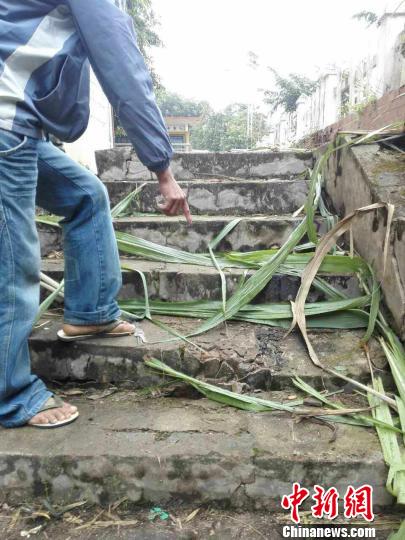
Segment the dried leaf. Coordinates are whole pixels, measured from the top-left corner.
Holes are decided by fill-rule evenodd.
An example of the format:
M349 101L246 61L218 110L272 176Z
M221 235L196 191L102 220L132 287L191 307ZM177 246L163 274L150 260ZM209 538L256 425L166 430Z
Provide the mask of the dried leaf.
M107 389L100 393L97 393L87 396L87 399L96 401L97 400L103 399L110 396L118 391L118 388L114 388L116 387L108 389Z
M24 538L29 538L33 535L35 535L42 531L43 527L43 525L41 525L26 531L22 531L20 532L20 536Z
M305 309L305 303L308 296L311 285L321 265L324 258L335 244L339 237L349 230L354 220L366 214L382 208L387 208L389 218L392 213L391 205L384 203L376 203L374 204L360 208L343 218L336 226L325 235L319 243L312 259L302 274L301 283L295 302L291 303L294 315L294 320L290 330L291 331L295 322L300 329L305 341L311 359L316 366L345 380L366 391L371 392L387 402L395 409L397 408L396 402L384 395L379 394L376 390L370 389L365 385L343 375L338 372L323 365L316 353L309 338L307 331ZM386 237L386 243L390 235L388 229ZM387 248L385 245L384 252L385 258L387 254ZM390 220L387 223L387 230L390 226ZM386 260L384 260L384 267L385 269Z
M83 390L72 388L74 389L67 389L62 391L64 392L59 392L59 394L62 394L66 396L74 396L83 395L84 393L84 391Z
M196 517L200 510L200 508L197 508L186 517L184 521L187 523L191 521Z
M134 526L138 524L140 522L137 520L114 520L110 521L98 521L94 522L94 526L97 527L103 528L114 527L125 527Z

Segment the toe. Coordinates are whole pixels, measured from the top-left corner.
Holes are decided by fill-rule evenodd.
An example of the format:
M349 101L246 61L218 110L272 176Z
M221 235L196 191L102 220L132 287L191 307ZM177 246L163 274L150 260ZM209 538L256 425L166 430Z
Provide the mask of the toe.
M28 424L33 425L38 425L36 424L43 425L49 423L47 417L42 414L36 414L28 423Z
M119 332L117 333L123 332L134 333L135 331L135 326L132 324L124 321L118 325L114 330L114 332Z
M62 407L55 409L48 410L38 414L29 420L28 425L40 425L55 424L63 421L68 419L72 416L77 412L77 407L74 406L67 403L64 403Z
M62 421L68 417L68 416L67 412L62 409L58 409L54 411L53 412L53 417L56 418L56 421Z
M69 416L77 412L77 407L67 403L64 403L63 409L62 409L64 413L68 416Z

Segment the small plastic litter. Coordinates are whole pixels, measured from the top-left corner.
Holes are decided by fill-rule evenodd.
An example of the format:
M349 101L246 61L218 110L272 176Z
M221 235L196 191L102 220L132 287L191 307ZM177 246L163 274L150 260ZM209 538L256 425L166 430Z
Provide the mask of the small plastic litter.
M160 520L164 521L168 520L170 516L168 512L165 511L159 507L155 507L151 509L151 510L148 517L149 521L154 521L159 518Z

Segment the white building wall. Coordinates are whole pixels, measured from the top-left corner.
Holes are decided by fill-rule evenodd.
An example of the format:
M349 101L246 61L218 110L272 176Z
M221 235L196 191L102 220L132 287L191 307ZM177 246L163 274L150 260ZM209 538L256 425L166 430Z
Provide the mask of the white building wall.
M95 155L96 150L111 149L114 145L113 120L112 109L104 93L93 72L91 72L90 99L90 105L91 113L88 127L86 131L80 139L73 143L64 145L67 154L80 163L97 174Z
M91 73L90 106L90 118L88 128L81 138L74 143L64 145L66 152L74 159L97 174L95 156L95 152L99 150L108 149L114 147L114 135L113 116L112 109L104 93L92 70ZM126 8L126 0L114 0L116 5L124 11Z
M392 90L400 87L405 84L405 13L388 13L381 18L378 26L369 29L368 38L368 51L363 58L353 58L350 65L345 68L331 67L320 78L318 87L311 96L303 96L298 100L296 112L291 114L279 109L270 116L271 135L267 137L265 143L271 146L289 146L310 134L323 129L339 120L344 115L361 110L362 106Z

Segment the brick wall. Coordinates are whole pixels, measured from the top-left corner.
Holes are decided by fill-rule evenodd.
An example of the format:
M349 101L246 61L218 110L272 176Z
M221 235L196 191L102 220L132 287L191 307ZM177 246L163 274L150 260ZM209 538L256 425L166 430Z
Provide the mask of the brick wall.
M338 131L373 130L381 128L397 122L402 122L404 132L405 130L405 84L398 89L387 93L377 101L365 107L363 111L346 117L322 130L315 133L308 137L303 139L302 143L312 147L321 145L333 139Z

